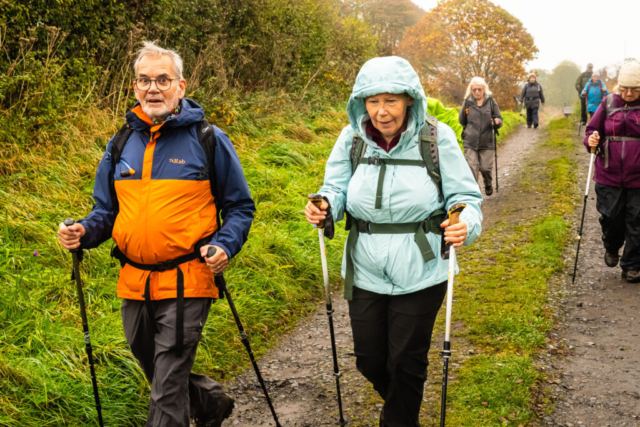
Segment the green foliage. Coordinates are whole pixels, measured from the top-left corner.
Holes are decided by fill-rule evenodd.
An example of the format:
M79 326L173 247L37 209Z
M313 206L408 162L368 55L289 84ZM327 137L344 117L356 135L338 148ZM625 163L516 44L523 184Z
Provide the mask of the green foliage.
M506 140L517 128L519 126L525 123L526 121L524 117L518 113L510 111L502 110L501 113L503 120L503 125L499 131L500 134L497 138L497 142L499 146L502 141Z

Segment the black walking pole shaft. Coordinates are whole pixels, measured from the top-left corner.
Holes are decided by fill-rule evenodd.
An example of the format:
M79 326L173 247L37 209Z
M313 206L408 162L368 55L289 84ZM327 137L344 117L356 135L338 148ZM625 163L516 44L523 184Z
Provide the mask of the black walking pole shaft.
M584 199L583 210L582 215L579 233L578 241L577 246L577 250L575 259L574 270L573 274L572 283L576 282L575 281L576 274L581 241L583 232L583 228L585 217L587 202L588 196L586 195L585 194Z
M260 371L252 350L247 336L230 293L228 289L223 274L224 273L214 274L216 285L220 291L222 291L226 298L241 336L241 340L249 355L253 367L268 404L269 407L277 427L281 427L274 407L271 400L265 383ZM215 255L216 248L210 247L207 254L207 259Z
M343 416L343 411L341 397L340 382L340 378L342 375L339 369L337 353L334 330L333 319L333 311L331 302L327 302L326 306L327 310L328 319L330 330L330 336L332 348L333 361L334 373L336 384L337 395L339 408L339 416L340 414L339 425L345 427L346 423Z
M495 160L496 180L496 192L499 192L499 183L498 164L497 143L497 138L496 136L495 125L493 130L494 146Z
M450 342L446 341L444 343L444 349L441 353L444 359L443 362L443 378L441 400L441 409L440 426L445 427L446 409L446 401L448 382L448 365L449 359L451 355L450 346Z
M81 249L74 249L69 251L72 253L73 261L73 268L80 308L82 324L86 347L86 351L88 359L93 389L95 404L98 417L99 426L102 427L104 426L98 387L93 358L87 317L84 299L83 290L79 266L80 260L78 255ZM76 222L71 218L64 220L64 223L67 227L72 225Z

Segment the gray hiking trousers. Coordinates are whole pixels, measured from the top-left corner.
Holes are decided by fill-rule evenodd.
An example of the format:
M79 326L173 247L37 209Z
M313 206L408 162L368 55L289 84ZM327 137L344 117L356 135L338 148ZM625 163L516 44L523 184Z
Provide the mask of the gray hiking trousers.
M191 373L203 327L206 322L211 304L211 298L184 298L184 345L182 356L177 357L174 349L176 341L176 299L152 301L153 313L157 327L157 333L147 315L144 301L123 299L121 311L126 339L134 355L139 362L151 386L151 396L146 427L189 427L191 417L203 418L216 409L220 398L224 393L223 387L215 381L203 375Z
M475 179L478 181L478 173L480 172L483 177L485 187L488 187L492 185L492 174L494 166L494 162L495 150L476 150L469 148L464 148L464 155Z

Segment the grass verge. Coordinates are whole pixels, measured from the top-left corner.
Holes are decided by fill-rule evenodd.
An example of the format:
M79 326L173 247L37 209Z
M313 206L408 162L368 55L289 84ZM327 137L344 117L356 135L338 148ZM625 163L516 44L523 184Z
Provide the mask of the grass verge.
M465 359L455 371L456 378L449 390L448 401L448 425L463 426L493 425L512 426L528 425L536 419L535 406L542 397L537 394L538 387L546 379L536 366L536 357L546 347L547 335L554 323L553 313L548 307L547 293L549 280L563 269L562 252L568 240L569 221L575 205L575 163L567 157L576 149L571 138L571 123L564 119L549 123L547 143L537 148L536 159L526 168L525 179L520 185L521 192L514 191L505 208L505 217L484 234L460 259L462 273L456 278L455 317L465 326L458 330L453 342L467 342L476 348L475 354ZM529 194L543 193L544 206L531 206L523 213L522 206ZM512 209L517 211L517 217L508 213ZM434 421L429 419L426 425L433 425Z

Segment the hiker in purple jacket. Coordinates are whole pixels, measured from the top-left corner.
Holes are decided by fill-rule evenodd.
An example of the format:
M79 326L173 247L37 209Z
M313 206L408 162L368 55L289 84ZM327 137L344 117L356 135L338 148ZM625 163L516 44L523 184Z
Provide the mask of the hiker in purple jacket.
M584 143L588 150L592 147L597 147L598 156L595 163L595 188L597 196L597 209L601 215L600 220L605 251L604 259L607 266L614 267L620 262L623 278L632 283L640 282L640 64L636 62L628 62L620 69L617 89L603 100L587 127ZM619 251L624 245L624 251L620 261ZM594 135L595 130L599 135Z

